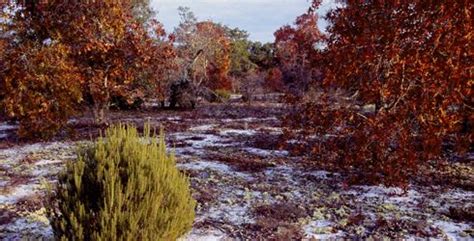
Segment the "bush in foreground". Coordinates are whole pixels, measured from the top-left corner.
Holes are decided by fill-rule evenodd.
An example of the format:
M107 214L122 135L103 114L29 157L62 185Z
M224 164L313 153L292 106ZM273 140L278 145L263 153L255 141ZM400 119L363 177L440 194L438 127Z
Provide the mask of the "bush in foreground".
M105 138L99 138L96 143L79 151L77 161L68 163L66 172L61 175L56 191L56 196L51 195L48 213L56 238L64 240L175 240L189 230L193 224L195 203L191 196L188 179L176 168L174 156L167 154L163 134L158 138L150 134L150 125L145 125L143 138L140 137L135 127L119 125L107 129Z

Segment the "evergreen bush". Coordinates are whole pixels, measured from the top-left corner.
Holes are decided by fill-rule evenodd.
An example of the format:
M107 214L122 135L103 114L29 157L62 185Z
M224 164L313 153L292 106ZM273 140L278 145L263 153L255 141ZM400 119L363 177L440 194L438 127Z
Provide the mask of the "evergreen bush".
M193 225L195 202L191 196L188 178L176 168L174 154L167 155L163 133L158 137L151 135L150 127L147 123L144 128L143 139L134 127L121 125L111 127L106 132L105 138L99 138L94 144L79 149L77 161L67 164L66 170L60 177L55 193L51 192L48 213L56 239L66 240L175 240L189 230Z

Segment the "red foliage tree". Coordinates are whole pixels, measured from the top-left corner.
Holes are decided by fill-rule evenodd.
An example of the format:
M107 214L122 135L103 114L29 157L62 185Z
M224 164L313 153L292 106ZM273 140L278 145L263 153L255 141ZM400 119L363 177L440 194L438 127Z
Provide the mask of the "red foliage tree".
M353 174L353 181L364 181L405 186L421 164L446 157L444 149L452 145L460 156L472 143L472 129L466 131L466 127L472 126L473 44L473 26L472 17L474 6L468 1L420 1L412 2L346 1L343 7L337 8L327 16L331 24L326 52L322 54L321 69L325 76L324 83L327 88L343 88L350 97L336 99L327 92L317 101L308 102L299 106L292 128L304 128L303 135L314 157L328 162Z
M1 7L1 21L0 43L2 47L0 54L0 104L2 111L10 117L20 121L19 135L23 137L36 137L45 138L49 137L65 125L68 119L78 108L80 101L84 99L94 112L96 121L101 123L105 121L105 111L108 107L112 96L120 96L129 102L138 97L158 95L162 89L160 83L166 71L173 67L174 49L172 42L167 40L162 26L154 21L145 26L131 15L132 7L128 2L107 1L91 2L37 1L18 1L16 6L22 6L14 11ZM149 34L151 29L155 30L153 34Z
M0 34L0 44L2 48L0 52L0 102L1 112L11 119L17 120L20 124L18 132L20 137L31 138L49 138L63 127L71 115L76 113L77 107L82 100L81 87L83 80L78 69L69 57L71 50L67 45L52 41L39 41L31 32L31 23L33 19L32 15L18 13L14 15L10 8L0 15L4 17Z
M136 21L132 14L132 5L126 1L121 1L105 0L107 1L65 2L48 1L47 5L33 11L43 14L42 19L46 19L40 27L49 26L49 36L70 46L73 50L72 57L83 74L85 79L83 88L85 99L93 111L97 123L102 123L106 121L105 111L109 108L111 96L119 96L131 101L144 95L144 87L158 85L163 73L160 67L166 66L174 56L172 45L162 46L148 34L148 30L143 25ZM163 37L164 33L162 26L155 23L152 27L158 38Z
M270 68L272 69L268 70L267 74L265 77L265 87L272 91L283 91L285 88L283 81L283 75L280 69L278 68Z
M318 17L315 7L311 7L308 12L298 17L295 22L294 26L286 25L275 32L275 57L278 63L278 66L283 74L283 79L285 83L293 91L299 91L306 90L309 86L310 82L316 78L319 72L315 65L318 61L320 54L318 46L324 39L324 35L319 30L317 25Z
M180 26L176 30L176 41L178 45L178 54L181 59L183 71L187 71L189 67L191 67L190 77L196 86L204 86L213 90L223 89L224 90L232 90L232 83L229 74L231 61L230 57L231 45L230 39L226 35L225 29L221 26L210 21L198 22L191 11L187 8L180 8L182 20ZM192 66L187 65L193 60L191 59L199 52L203 52L196 60Z
M74 90L76 84L81 84L82 95L87 105L93 111L96 122L103 124L106 120L105 113L109 106L113 96L119 96L130 102L138 97L158 95L162 89L160 83L169 68L173 68L173 61L175 54L172 42L167 39L162 26L154 21L145 25L133 17L133 7L130 2L109 0L99 1L52 1L19 1L15 4L22 6L15 11L10 25L5 33L10 36L9 42L13 52L21 49L23 45L33 49L41 49L33 53L41 54L38 58L47 57L42 51L52 54L57 50L51 50L46 47L61 49L58 58L50 57L59 63L68 63L63 66L58 66L46 59L35 59L34 63L56 70L61 67L69 69L69 65L80 74L79 81L67 80L69 73L62 71L42 73L36 66L25 69L30 75L45 74L45 78L60 79L66 79L57 82L66 84L64 94ZM18 74L7 68L3 73L2 79L16 81ZM27 105L28 102L23 101L17 104ZM30 105L22 108L32 108L36 105ZM18 90L12 89L12 94ZM66 116L70 111L64 111ZM6 66L13 65L13 61Z
M196 25L197 29L197 34L203 36L207 36L209 41L208 45L210 48L206 51L209 51L207 55L208 55L207 66L206 66L208 78L208 85L211 89L215 90L220 89L227 90L231 90L232 86L231 80L228 75L230 68L230 41L226 35L224 29L220 26L217 25L212 22L207 21L205 22L201 22Z
M39 47L30 41L26 41L13 47L8 47L1 59L3 67L0 71L0 102L6 115L19 121L20 125L18 133L20 137L35 138L48 138L66 124L69 117L76 112L77 107L82 99L81 88L82 79L76 67L67 57L69 51L66 46L59 44L54 44Z

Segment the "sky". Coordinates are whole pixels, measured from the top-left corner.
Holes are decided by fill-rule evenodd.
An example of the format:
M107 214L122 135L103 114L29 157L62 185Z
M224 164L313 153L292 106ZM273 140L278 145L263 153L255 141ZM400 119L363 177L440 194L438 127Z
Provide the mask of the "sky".
M237 27L248 31L250 35L250 40L265 42L273 42L274 39L273 34L277 29L284 25L293 23L296 17L306 12L311 3L309 0L151 0L152 7L157 11L157 19L163 23L167 31L171 31L179 24L179 18L177 8L181 6L189 7L195 14L198 20L210 20L224 24L230 27ZM333 0L324 0L320 10L320 14L325 12L330 8L334 6ZM325 28L325 22L321 20L320 28Z

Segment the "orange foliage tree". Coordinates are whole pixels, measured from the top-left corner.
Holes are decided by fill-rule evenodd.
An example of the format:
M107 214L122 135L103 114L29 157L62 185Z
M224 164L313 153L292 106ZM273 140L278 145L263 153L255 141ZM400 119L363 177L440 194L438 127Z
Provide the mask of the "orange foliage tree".
M283 80L293 93L306 90L310 87L309 85L312 80L317 77L319 69L314 66L320 56L320 52L317 45L324 39L324 35L320 32L317 26L318 16L315 12L316 8L311 8L308 12L298 17L295 22L294 26L287 25L282 27L275 32L275 57L278 67L283 75Z
M472 18L474 7L469 1L404 1L364 1L345 1L344 6L331 11L327 17L330 23L327 47L317 63L324 76L325 93L317 100L298 105L291 122L292 128L303 129L300 136L304 141L300 146L311 152L313 157L350 173L351 181L407 186L410 177L418 171L420 166L449 156L445 149L450 149L457 155L461 155L472 145L473 75L473 25ZM337 99L327 91L336 88L343 89L347 95Z
M214 90L221 89L229 90L232 88L232 84L228 75L230 67L230 41L226 36L223 28L211 22L207 21L205 22L201 22L197 24L197 32L198 36L207 36L208 41L205 45L206 49L204 52L207 57L207 64L206 68L208 77L208 81L207 86Z
M191 11L187 8L180 8L182 20L180 26L175 30L176 40L178 47L178 53L183 63L181 68L188 68L187 64L191 62L190 58L194 57L202 49L202 53L192 67L191 76L189 76L197 86L204 86L214 90L221 89L230 90L232 87L231 79L229 77L229 73L231 61L230 56L230 40L226 35L223 27L210 21L198 22Z
M66 1L53 0L49 1L19 1L15 4L22 6L13 13L11 24L3 34L9 36L10 48L7 52L13 52L6 58L11 58L9 63L5 64L2 74L2 81L17 82L20 75L12 67L16 58L25 58L21 51L32 51L34 63L40 65L23 69L25 76L41 75L37 78L49 79L56 84L63 83L63 94L67 95L71 91L75 92L76 86L80 84L83 101L92 110L97 123L104 123L106 119L105 113L109 106L112 97L119 96L131 102L138 97L158 95L161 90L160 83L167 69L171 68L175 54L172 41L168 40L162 26L156 22L151 22L145 26L132 15L133 7L130 2L109 0L99 1ZM27 92L29 97L20 94L21 89L10 89L8 95L20 95L24 98L30 98L29 102L16 100L21 109L26 109L41 105L32 95L36 92L43 94L48 85L37 89L32 89ZM68 106L73 104L64 100L56 107L64 112L63 119L69 116ZM76 79L76 74L72 75L71 70L80 75ZM45 73L42 68L52 68ZM7 84L1 86L5 93ZM78 96L70 94L71 98Z
M7 49L2 59L3 63L2 69L0 72L0 96L4 96L1 101L5 113L11 118L18 120L20 124L18 133L20 137L37 138L47 138L58 131L67 121L70 116L75 113L82 98L80 86L82 79L77 69L67 57L69 51L66 45L54 44L39 47L28 41Z
M42 27L49 24L49 32L51 37L67 44L73 49L72 57L84 76L84 84L83 88L85 100L92 109L97 122L102 123L106 121L105 111L109 108L111 96L121 96L132 102L134 98L145 95L142 87L157 83L160 79L163 72L156 71L171 61L166 61L175 57L171 43L164 46L158 44L148 33L148 29L144 29L143 25L136 21L132 15L132 6L126 1L118 1L107 0L103 1L70 2L58 1L49 1L48 5L42 8L46 19ZM158 37L164 37L163 27L157 23L151 26ZM145 85L139 85L144 80L149 83Z
M3 3L0 3L0 17L1 19L5 19L4 21L0 21L0 70L3 70L5 67L3 59L4 57L6 47L8 42L7 39L6 32L8 28L8 26L5 22L5 20L9 18L8 14L6 12L6 3L1 2ZM0 85L0 121L5 119L6 114L2 104L4 98L3 89L2 85Z
M82 99L81 90L82 79L78 69L68 57L70 53L70 47L60 43L50 41L40 42L31 34L28 22L32 21L31 15L17 13L13 15L11 9L2 13L6 20L0 32L2 39L2 49L0 53L0 105L4 114L13 119L18 120L20 124L18 133L20 137L37 138L47 138L58 131L67 121L70 116L75 113L79 104Z

